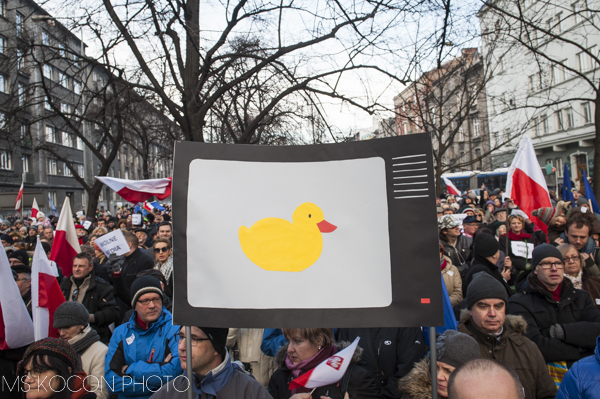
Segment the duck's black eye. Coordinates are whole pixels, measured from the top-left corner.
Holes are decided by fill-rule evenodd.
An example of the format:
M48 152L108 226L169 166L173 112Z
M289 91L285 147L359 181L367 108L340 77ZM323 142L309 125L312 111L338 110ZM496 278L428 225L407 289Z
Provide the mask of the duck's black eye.
M311 214L309 214L308 217L311 218Z

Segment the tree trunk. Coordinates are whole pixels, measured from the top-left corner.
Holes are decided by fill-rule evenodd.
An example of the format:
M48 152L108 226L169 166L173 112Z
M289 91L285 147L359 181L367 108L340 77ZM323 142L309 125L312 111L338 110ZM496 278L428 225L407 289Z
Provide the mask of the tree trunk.
M199 83L200 69L200 35L199 24L200 0L187 0L185 8L185 18L187 30L186 35L186 60L184 70L183 82L184 90L182 98L183 105L186 109L185 115L187 116L187 126L181 126L188 132L183 132L187 139L203 142L203 127L204 123L202 114L200 112L200 106L196 88Z
M595 132L594 147L593 187L593 189L596 199L600 198L600 90L596 92L594 119Z
M441 165L439 160L434 166L435 176L434 175L435 181L436 196L438 199L442 191L442 187L441 182L442 182L441 175Z
M87 191L89 198L88 206L86 211L86 215L94 221L96 220L96 211L98 206L99 198L102 189L103 189L104 185L97 180L96 183Z

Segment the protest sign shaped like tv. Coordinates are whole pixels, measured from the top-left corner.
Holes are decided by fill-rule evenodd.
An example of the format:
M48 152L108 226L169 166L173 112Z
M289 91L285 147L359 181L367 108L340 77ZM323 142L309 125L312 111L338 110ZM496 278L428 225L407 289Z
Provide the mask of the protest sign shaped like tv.
M358 142L307 146L250 146L183 142L176 144L173 183L174 223L174 324L191 325L199 320L209 327L389 327L442 325L443 319L431 141L426 134L414 135Z
M131 250L130 249L124 236L120 228L115 230L96 239L95 243L99 246L100 250L107 256L110 256L113 252L117 255L123 255Z

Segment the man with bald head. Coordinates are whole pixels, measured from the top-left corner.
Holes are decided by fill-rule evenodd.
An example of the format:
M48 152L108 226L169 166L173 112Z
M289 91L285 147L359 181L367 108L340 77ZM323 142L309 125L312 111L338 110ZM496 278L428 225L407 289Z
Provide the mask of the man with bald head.
M516 373L511 369L495 360L489 359L476 359L466 363L454 371L450 376L448 387L448 399L494 399L498 398L509 399L523 399L524 395L523 388Z

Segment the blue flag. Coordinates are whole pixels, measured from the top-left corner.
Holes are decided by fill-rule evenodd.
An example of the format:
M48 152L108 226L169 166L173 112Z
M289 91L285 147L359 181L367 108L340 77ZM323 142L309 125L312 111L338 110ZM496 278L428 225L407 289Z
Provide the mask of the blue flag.
M596 213L600 214L600 209L597 202L591 186L588 181L585 171L582 170L584 176L585 188L585 194L587 199L591 202L592 206L593 212Z
M151 204L156 210L157 208L160 212L167 210L157 201L153 201L155 202L151 202Z
M51 199L49 194L48 193L48 197L49 203L51 208L54 213L54 215L57 215L58 213L56 208Z
M134 208L134 213L140 213L144 216L146 216L148 213L148 211L143 207L138 204Z
M562 194L562 200L565 201L571 201L573 205L575 205L575 201L573 196L572 189L570 174L567 163L564 163L563 183Z

